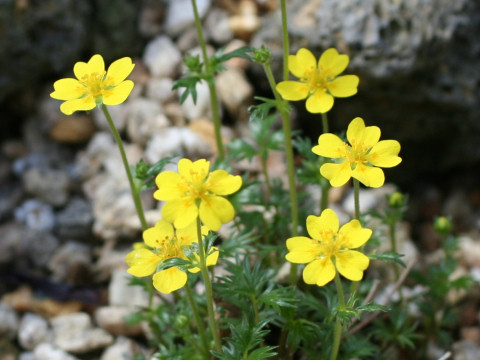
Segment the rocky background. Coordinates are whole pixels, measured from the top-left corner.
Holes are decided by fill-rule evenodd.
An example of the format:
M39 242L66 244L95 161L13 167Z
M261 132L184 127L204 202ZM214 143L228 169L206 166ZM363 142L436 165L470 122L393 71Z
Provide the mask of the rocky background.
M131 164L142 158L153 163L168 155L208 157L216 153L207 86L198 87L198 102L178 105L178 95L170 89L182 70L182 58L188 53L199 53L190 0L4 0L0 2L0 301L0 360L19 358L23 360L132 359L139 353L150 354L144 340L145 327L126 325L124 317L146 302L144 294L126 285L124 256L141 234L120 157L101 113L78 114L68 117L61 115L58 101L49 98L54 80L71 75L74 62L88 60L93 53L103 54L107 64L120 57L131 56L137 65L131 78L137 84L127 103L109 109L125 141ZM332 45L352 58L347 72L361 76L358 95L337 101L329 116L333 131L343 129L356 115L364 118L367 125L380 125L383 138L394 138L402 142L402 165L387 172L387 179L410 194L411 205L403 237L409 257L434 250L439 247L430 225L433 215L452 215L461 240L463 269L480 279L480 250L477 233L480 226L480 200L479 173L474 170L480 164L480 40L480 2L473 0L351 0L293 0L288 2L291 53L304 46L318 54ZM224 47L229 50L246 44L258 47L263 43L272 50L274 71L280 77L281 59L280 18L277 0L197 0L207 39L212 51ZM260 66L233 58L217 79L226 141L236 136L248 136L248 106L254 103L253 95L271 96ZM480 334L477 310L470 307L457 344L455 359L479 359ZM321 131L319 117L307 114L303 102L295 103L294 127L316 138ZM383 206L384 193L372 190L362 193L365 210ZM148 190L142 195L150 224L158 220L159 211ZM333 199L347 215L352 203L347 188ZM273 156L269 163L272 173L282 173L284 160ZM259 168L256 163L247 165L252 172Z

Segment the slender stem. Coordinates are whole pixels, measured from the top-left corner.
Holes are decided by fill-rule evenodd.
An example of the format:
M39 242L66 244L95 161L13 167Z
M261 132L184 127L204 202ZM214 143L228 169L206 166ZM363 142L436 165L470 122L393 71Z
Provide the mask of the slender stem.
M199 265L204 282L205 286L205 291L207 303L207 308L209 320L210 327L212 332L215 344L215 348L218 353L223 353L219 333L215 319L215 315L213 303L213 294L212 287L206 263L206 257L201 230L201 224L200 219L201 218L197 217L197 232L199 251L200 263Z
M193 297L192 290L191 292L190 286L187 281L185 288L188 300L194 316L197 325L197 329L203 343L204 347L205 354L207 360L209 357L209 344L206 336L204 323L200 317L196 303Z
M143 230L146 230L148 226L145 217L139 194L139 189L136 185L133 178L131 171L130 166L127 159L122 140L116 128L108 110L106 106L102 103L101 107L104 114L120 151L125 170L126 171L131 190L131 192L137 213Z
M329 203L328 198L330 186L330 183L328 182L324 182L321 186L321 208L320 210L321 212L327 208Z
M212 116L214 124L215 135L219 159L222 160L224 159L224 149L222 140L221 135L221 123L219 115L218 106L218 101L213 71L208 57L207 50L202 28L201 21L198 11L196 0L191 0L192 5L194 13L196 29L200 46L202 50L203 57L205 65L205 72L209 89L212 112Z
M329 126L327 113L321 113L322 118L322 122L323 132L324 134L329 132Z
M360 220L360 209L359 190L359 182L358 180L354 178L353 180L354 190L354 199L355 215L355 219Z
M283 129L285 137L285 151L287 163L287 168L289 185L291 208L292 236L296 236L298 233L298 204L295 179L295 172L292 141L291 138L291 131L289 115L285 109L280 108L279 110L281 114ZM272 71L269 63L263 65L268 80L275 98L279 104L282 100L276 89L276 85ZM291 264L290 275L290 284L295 285L297 281L297 272L298 264Z
M288 80L289 74L288 62L289 52L289 43L288 28L287 17L286 4L286 0L280 0L281 8L282 25L283 45L283 79L284 81Z
M343 328L343 325L341 321L339 316L337 314L334 336L334 341L332 347L332 351L331 355L330 360L336 360L338 353L340 345ZM345 307L345 302L342 284L339 275L337 271L335 278L335 282L337 290L340 306L343 310Z
M270 197L272 193L272 188L270 179L267 168L266 161L261 155L260 157L262 169L263 174L265 178L265 182L267 189L267 203L271 202L270 201Z
M259 310L258 306L258 302L254 295L251 295L250 297L251 299L254 311L255 320L255 324L258 324L260 321Z

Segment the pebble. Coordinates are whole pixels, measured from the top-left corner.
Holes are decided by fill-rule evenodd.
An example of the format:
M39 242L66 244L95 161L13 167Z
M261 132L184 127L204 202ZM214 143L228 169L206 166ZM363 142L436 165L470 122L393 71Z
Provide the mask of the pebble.
M79 197L73 197L68 203L66 207L57 213L55 231L60 238L79 239L90 236L94 219L91 204L86 200Z
M143 57L143 61L153 77L167 77L174 78L177 74L177 70L181 62L182 58L180 51L175 44L169 37L162 35L158 36L147 44ZM180 11L184 13L186 11L182 10Z
M160 78L153 77L148 80L146 87L146 96L150 99L156 100L162 103L173 100L176 93L172 90L174 83L173 79L168 77Z
M54 141L71 144L80 144L86 142L92 137L96 130L95 124L90 116L82 115L74 115L68 116L63 116L59 118L50 131L49 135Z
M360 209L361 212L364 213L379 207L379 208L383 207L386 203L386 195L393 193L395 191L395 187L390 184L386 184L379 188L360 189L359 193ZM346 212L352 215L355 213L354 196L354 192L352 189L346 196L342 203L342 205Z
M480 346L476 343L470 340L466 339L453 343L454 360L476 360L480 359Z
M28 170L23 174L22 179L25 191L31 195L36 197L44 202L53 206L62 206L67 203L69 196L69 191L71 184L69 175L66 171L47 169L39 169L33 168Z
M95 313L95 321L98 325L100 327L114 335L137 336L142 334L143 332L142 328L140 324L130 325L127 322L128 317L137 310L130 308L122 306L105 306L97 309Z
M194 102L192 97L188 96L187 98L181 105L182 112L185 118L190 121L198 118L207 117L211 118L211 106L210 93L208 85L205 81L196 84L196 89L197 95L196 102ZM184 89L178 89L177 92L180 99L184 90Z
M43 231L29 231L26 241L24 244L25 248L24 250L27 256L35 267L42 268L46 266L49 262L54 251L58 248L59 244L59 240L55 236L49 232Z
M42 343L35 348L34 353L34 359L37 360L79 360L76 357L69 354L63 350L51 344L47 343Z
M109 112L116 129L121 134L124 130L126 125L126 121L127 109L129 105L129 100L128 102L113 106L108 107L108 112ZM106 118L102 110L96 108L92 110L92 114L95 125L98 130L104 131L111 134L111 130ZM97 133L92 136L95 136L99 133Z
M76 270L83 267L89 269L92 262L92 251L90 246L84 243L69 241L56 249L56 251L52 254L51 259L48 264L48 267L52 273L53 277L57 280L63 281L68 280L72 280Z
M9 304L4 301L0 301L0 337L6 337L10 339L14 339L17 333L19 326L19 320L17 315L15 311Z
M233 39L234 35L229 25L228 12L222 9L218 8L213 8L208 14L205 20L205 29L208 36L210 38L214 41L219 44L225 44Z
M141 355L141 351L138 345L132 340L122 336L120 336L116 339L115 343L108 347L103 353L100 360L116 360L120 359L125 360L135 360L140 353Z
M23 195L23 192L19 184L13 184L0 187L0 221L4 220L12 216L15 208L19 205Z
M47 320L36 314L28 312L29 313L24 314L21 320L18 332L18 340L23 349L28 350L34 350L36 346L41 343L49 341L50 333L48 324Z
M227 71L221 72L216 79L217 91L220 99L227 109L232 114L238 114L240 107L252 101L253 89L252 85L247 80L244 73L237 69L230 69ZM233 87L232 84L236 84Z
M168 0L169 4L164 23L164 29L168 35L175 37L194 24L195 19L192 5L190 0ZM211 0L196 0L197 8L200 18L203 18L209 10L211 4Z
M56 221L55 215L53 209L51 205L39 200L35 199L31 199L26 201L21 205L14 210L15 219L21 223L26 225L30 229L38 231L49 231L53 229L55 225Z
M243 0L239 2L238 10L238 14L233 16L228 19L228 24L232 32L238 37L242 39L248 40L259 28L261 24L261 20L258 15L258 11L257 6L254 1L248 0Z
M113 336L102 329L93 327L91 320L88 314L83 312L74 313L55 317L50 320L53 332L53 341L54 345L65 351L77 354L85 353L94 350L102 349L113 343Z
M147 306L148 302L148 295L140 286L130 286L129 283L131 276L125 272L126 265L125 263L125 268L113 270L108 290L109 298L109 304L112 306L117 306L131 308L142 306Z

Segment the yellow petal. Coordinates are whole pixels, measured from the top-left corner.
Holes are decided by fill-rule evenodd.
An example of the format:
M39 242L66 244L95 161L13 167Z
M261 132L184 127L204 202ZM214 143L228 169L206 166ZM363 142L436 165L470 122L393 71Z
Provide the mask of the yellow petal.
M306 105L306 109L311 113L325 113L329 111L333 107L334 101L333 96L323 91L319 90L307 98Z
M136 65L132 63L132 59L128 57L124 57L113 62L109 67L107 71L106 78L105 80L110 82L114 86L118 85L126 79L130 74L135 66Z
M319 248L317 243L311 239L307 237L302 236L298 236L287 239L286 245L289 251L285 256L286 260L292 263L302 264L312 262L316 258L319 253Z
M325 72L329 77L335 77L344 71L348 65L349 61L349 57L343 54L339 54L337 50L333 48L329 48L322 54L319 60L319 64L318 65L321 72Z
M356 168L352 172L351 176L355 178L368 187L377 188L382 187L385 181L385 177L382 169L377 167L367 166L361 164L357 164Z
M343 225L340 229L338 235L339 241L343 242L345 247L350 249L354 249L364 245L370 238L372 234L372 230L370 229L362 228L361 223L357 220L353 220Z
M61 79L56 81L53 86L55 91L50 94L52 98L60 100L68 100L77 99L81 97L86 93L85 88L78 80L71 78Z
M332 81L327 83L327 87L330 93L335 97L343 98L352 96L357 93L357 89L359 82L358 76L354 75L346 75L338 77Z
M213 251L207 256L206 263L207 266L213 266L217 264L219 256L219 253L218 248L214 247L212 247L212 249Z
M194 221L185 227L176 230L176 235L178 243L180 247L184 247L190 246L193 242L198 242L197 227L197 223L196 218Z
M303 271L303 278L305 283L310 284L315 284L319 286L323 286L329 282L334 279L336 271L334 265L330 259L323 259L321 260L316 260L307 265Z
M93 73L102 74L105 72L105 68L104 61L102 56L98 54L94 54L88 62L87 64L89 69L89 73L91 74Z
M296 101L305 99L308 95L310 87L307 84L295 81L283 81L277 84L276 89L283 99L292 101Z
M288 59L288 63L289 71L298 78L302 78L305 77L305 73L312 70L316 68L316 58L309 49L302 48L297 51L296 55L289 55Z
M321 134L318 140L318 144L312 148L312 152L320 156L332 158L345 158L347 154L346 146L343 140L339 138L339 137L331 133Z
M154 273L158 265L162 258L146 248L141 248L130 252L126 255L125 262L131 267L126 271L134 276L141 277L148 276Z
M188 226L195 220L198 215L198 209L196 205L193 201L177 200L173 200L165 203L161 211L162 217L167 221L174 224L175 228L180 229Z
M235 176L230 174L224 170L216 170L209 174L207 181L207 186L208 190L218 195L228 195L233 193L239 190L242 185L242 178L237 175Z
M339 187L344 185L351 178L352 174L351 165L347 162L337 164L335 163L327 163L322 165L320 169L321 175L328 179L333 187Z
M319 217L312 215L308 216L306 222L307 231L311 238L319 241L326 240L331 240L330 237L338 232L339 226L339 222L338 218L336 214L333 210L329 209L325 209ZM329 236L329 239L324 237Z
M95 101L92 96L87 96L87 97L79 99L68 100L61 104L60 107L61 112L67 115L71 115L72 114L76 111L86 111L94 109L96 105Z
M157 175L155 182L158 188L153 195L155 199L164 201L168 201L178 199L183 196L183 192L180 186L183 181L181 177L178 173L171 171L165 171Z
M194 183L198 183L203 182L208 175L210 170L210 162L204 159L196 160L198 161L193 162L189 159L183 158L178 163L178 171L180 175L184 177L188 181Z
M166 241L171 241L174 236L174 232L173 227L168 221L162 219L162 220L158 221L155 226L147 229L143 233L143 238L145 243L149 246L153 248L161 248Z
M357 144L368 148L374 146L378 141L380 137L381 132L379 128L375 126L370 126L366 127L362 118L358 117L351 121L348 127L347 132L347 138L353 148Z
M163 270L157 273L153 276L153 285L159 292L167 294L172 292L181 288L186 284L187 280L187 274L174 266L170 268Z
M369 258L362 253L357 251L350 250L339 253L335 256L336 266L340 274L346 278L352 281L360 281L363 277L363 271L367 269L369 265Z
M103 93L103 103L106 105L118 105L122 103L127 99L131 92L134 86L134 81L126 80L114 88L109 90L105 90Z
M222 197L216 196L210 196L207 198L202 199L199 210L200 219L210 230L216 231L220 229L222 223L226 223L230 221L234 218L234 209L232 205L229 201Z
M400 151L400 145L398 141L394 140L382 140L373 146L370 152L367 157L368 161L372 164L376 166L383 167L387 168L396 166L400 163L402 159L397 156Z

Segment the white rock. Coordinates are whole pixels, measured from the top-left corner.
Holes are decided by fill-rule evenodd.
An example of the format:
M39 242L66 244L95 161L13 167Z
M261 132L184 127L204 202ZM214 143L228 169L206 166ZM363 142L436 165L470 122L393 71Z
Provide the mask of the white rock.
M50 332L47 320L36 314L32 313L26 313L22 318L20 324L18 334L18 340L20 344L24 349L29 350L34 350L37 345L44 342L48 342L50 337Z
M360 206L360 210L362 214L366 212L386 203L386 195L395 192L395 187L390 184L386 184L380 188L376 188L360 189L359 194ZM354 193L353 188L347 195L342 204L346 212L353 215L355 211L354 200Z
M95 322L102 328L110 333L114 335L137 336L143 333L142 328L140 324L132 325L128 325L126 321L129 315L130 315L136 311L134 308L130 308L121 306L105 306L97 309L95 313Z
M121 336L117 338L116 342L105 350L101 356L100 360L116 360L120 359L125 360L134 360L136 355L140 353L139 347L131 340Z
M152 75L158 77L170 77L172 78L176 76L177 69L181 61L181 54L179 50L169 37L162 35L160 35L147 44L143 58L143 61ZM183 9L181 12L185 12Z
M169 121L163 113L161 105L157 101L144 98L137 98L130 102L128 109L127 120L127 133L131 141L142 146L146 144L150 138L152 134L168 127Z
M84 265L88 266L91 264L92 260L91 248L86 244L72 241L69 241L57 248L48 264L48 268L52 271L54 277L58 280L66 280L72 272L72 269L77 267L79 265Z
M121 269L113 271L108 290L109 292L109 305L116 306L134 308L140 306L147 306L148 302L148 294L139 286L129 286L129 279L133 277Z
M237 113L241 106L247 103L247 101L252 100L253 88L251 84L247 80L244 73L237 69L230 69L227 71L222 72L216 77L217 91L221 100L231 114Z
M23 352L19 355L18 360L36 360L35 357L34 353L29 351L30 352Z
M19 325L18 317L12 307L5 302L1 301L0 304L0 338L6 337L7 338L12 339L16 336Z
M124 129L126 124L126 109L128 106L128 102L113 106L109 106L108 109L117 131L121 133ZM96 108L92 110L93 118L95 124L99 129L110 133L111 131L106 118L102 110Z
M165 26L164 28L167 34L174 36L179 34L192 25L193 25L195 20L192 5L190 0L169 0L169 5L165 20ZM203 18L212 4L210 0L196 0L198 12L200 17Z
M77 360L79 359L69 354L63 350L48 343L42 343L35 348L34 353L34 359L37 360Z
M196 102L194 102L191 96L190 96L181 104L182 112L186 119L192 120L204 117L211 117L211 106L210 93L208 85L205 81L201 81L203 82L197 83L196 89L197 95ZM184 89L178 89L178 96L180 99Z
M229 23L228 17L229 15L227 11L218 8L214 8L209 13L206 18L205 23L205 27L209 37L217 43L224 44L232 40L234 35L230 28Z
M173 79L169 78L161 78L151 77L146 85L146 94L148 98L160 101L162 103L171 100L175 96L175 92L172 88L174 84Z
M58 316L51 319L51 323L53 330L53 341L56 346L65 351L73 353L85 353L94 350L105 348L113 342L113 337L103 329L93 327L89 315L85 313L79 312L66 315Z

